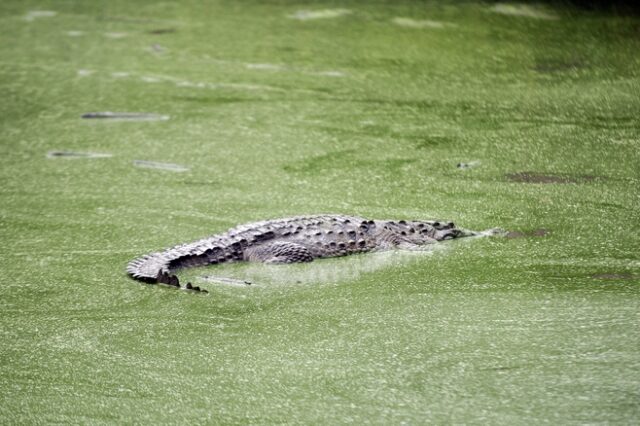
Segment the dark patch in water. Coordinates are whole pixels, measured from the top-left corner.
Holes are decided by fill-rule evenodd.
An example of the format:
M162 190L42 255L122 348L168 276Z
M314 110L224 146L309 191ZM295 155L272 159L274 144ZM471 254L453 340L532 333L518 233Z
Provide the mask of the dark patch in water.
M579 59L566 60L558 59L542 59L536 61L536 63L533 67L534 71L541 73L549 74L562 72L579 70L587 67L586 63Z
M369 123L356 128L351 127L325 126L321 126L315 127L324 132L343 138L363 138L367 137L376 138L383 138L391 140L410 143L417 149L429 149L437 146L446 145L452 146L456 141L456 138L448 136L432 135L425 134L418 131L410 131L394 130L391 126L384 124Z
M160 29L156 29L148 31L149 34L158 35L174 33L176 32L176 29L174 28L158 28Z
M542 237L547 235L551 232L549 230L543 229L538 229L533 231L529 234L532 236L538 237Z
M67 151L51 151L47 153L47 158L108 158L113 156L111 154L103 153L80 152Z
M407 108L419 111L430 111L435 110L444 105L444 103L433 100L413 99L415 100L374 98L334 98L329 100L337 101L368 104L381 105L392 108L394 107Z
M420 136L416 142L415 146L419 149L426 149L438 146L445 145L453 145L455 142L455 138L447 136Z
M90 112L81 115L81 118L86 119L112 120L117 121L164 121L169 119L169 116L152 113L122 112L115 112L105 111L103 112Z
M565 176L532 172L518 172L516 173L511 173L506 175L507 179L513 182L526 183L550 184L584 183L582 182L596 180L595 176L586 175L578 176Z
M594 279L607 280L630 280L640 278L640 276L636 276L632 274L628 273L602 273L598 274L594 274L590 277Z
M513 239L529 237L543 237L549 235L550 231L546 229L540 228L542 229L538 229L531 231L511 231L507 232L506 237L510 239Z
M342 150L308 158L291 163L283 167L286 172L300 173L319 174L333 169L352 170L386 170L390 172L396 172L405 165L413 163L418 160L411 158L400 158L374 159L362 158L362 155L354 150Z
M222 96L218 97L208 96L174 96L173 99L178 101L187 102L199 103L203 104L218 105L231 104L245 102L255 102L262 101L262 99L254 98L230 97L226 97Z

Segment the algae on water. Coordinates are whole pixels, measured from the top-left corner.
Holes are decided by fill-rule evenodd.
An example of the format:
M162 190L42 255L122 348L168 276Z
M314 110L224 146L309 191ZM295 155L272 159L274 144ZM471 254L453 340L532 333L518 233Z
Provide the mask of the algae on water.
M335 3L245 2L26 2L0 1L0 270L0 417L7 423L89 423L510 424L638 424L640 243L637 237L640 157L639 17L605 10L585 10L559 4L400 1ZM450 245L429 255L373 254L296 266L234 265L182 271L180 277L210 291L199 295L135 283L124 274L127 262L141 255L256 220L328 212L380 218L451 220L464 229L505 228L508 236ZM81 119L82 113L107 111L154 114L171 119ZM250 281L252 286L209 281L205 276Z

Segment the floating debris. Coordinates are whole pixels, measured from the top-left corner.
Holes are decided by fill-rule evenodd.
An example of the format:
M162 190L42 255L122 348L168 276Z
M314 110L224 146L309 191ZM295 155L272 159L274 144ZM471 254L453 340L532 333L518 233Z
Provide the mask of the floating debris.
M57 15L57 12L53 11L41 10L32 10L34 11L30 11L24 16L24 20L30 22L36 20L34 19L42 18L53 17Z
M416 28L420 29L423 28L440 29L448 27L456 27L456 25L454 24L444 22L429 20L417 20L409 18L396 17L392 21L394 24L405 27L410 28Z
M87 158L107 158L112 157L112 154L104 153L81 152L67 151L49 151L47 154L47 158L68 158L72 159Z
M189 168L184 166L172 163L167 163L157 162L142 160L133 160L134 167L135 166L143 168L148 168L165 170L175 172L185 172L189 170Z
M527 17L531 18L549 20L554 20L559 19L558 16L548 13L531 6L524 4L514 4L498 3L489 9L493 12L506 15Z
M79 31L71 30L72 31L67 31L67 33L66 34L71 37L77 37L85 35L83 31Z
M156 53L161 54L166 53L167 49L166 49L162 46L159 44L155 43L151 45L148 50L154 53Z
M141 113L119 112L112 112L106 111L104 112L91 112L83 114L80 118L87 119L100 119L118 121L165 121L171 118L167 115L162 115L151 113Z
M468 169L477 167L480 165L480 161L476 161L478 160L474 161L466 162L461 162L456 165L457 168L462 169Z
M130 73L126 72L112 72L111 75L112 77L117 78L125 78L130 76Z
M303 20L310 20L321 19L334 18L347 15L353 12L347 9L326 9L322 10L317 10L313 11L307 10L300 10L287 16L292 19Z
M526 183L553 184L580 183L587 181L591 181L596 179L595 176L586 175L580 176L564 176L531 172L519 172L506 175L507 179L513 182Z

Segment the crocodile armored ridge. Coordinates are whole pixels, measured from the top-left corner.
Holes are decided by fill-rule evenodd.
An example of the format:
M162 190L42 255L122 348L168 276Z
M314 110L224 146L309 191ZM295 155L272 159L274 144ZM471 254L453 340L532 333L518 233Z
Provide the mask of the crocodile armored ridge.
M432 221L370 220L359 217L340 215L296 216L295 217L250 223L233 228L224 233L215 235L190 243L178 245L162 251L149 254L134 260L127 265L127 273L136 280L154 284L158 283L198 291L207 291L189 284L182 287L174 273L177 269L238 261L247 261L271 263L283 263L310 262L317 258L327 258L379 250L400 249L416 250L425 245L449 239L479 235L475 232L456 228L453 222Z

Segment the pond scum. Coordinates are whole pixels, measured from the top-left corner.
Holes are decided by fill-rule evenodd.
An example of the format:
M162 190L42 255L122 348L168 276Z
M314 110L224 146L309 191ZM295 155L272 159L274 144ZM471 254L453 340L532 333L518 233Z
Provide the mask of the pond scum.
M640 368L640 242L637 235L640 157L639 16L607 7L584 9L561 2L430 2L407 0L388 2L186 2L0 1L0 241L0 422L10 424L470 424L510 425L638 424ZM438 251L372 253L295 265L237 264L178 270L180 280L208 289L204 296L134 284L124 271L128 261L152 250L222 232L237 224L264 219L330 212L376 218L427 219L445 218L470 229L505 228L508 236L448 242Z

